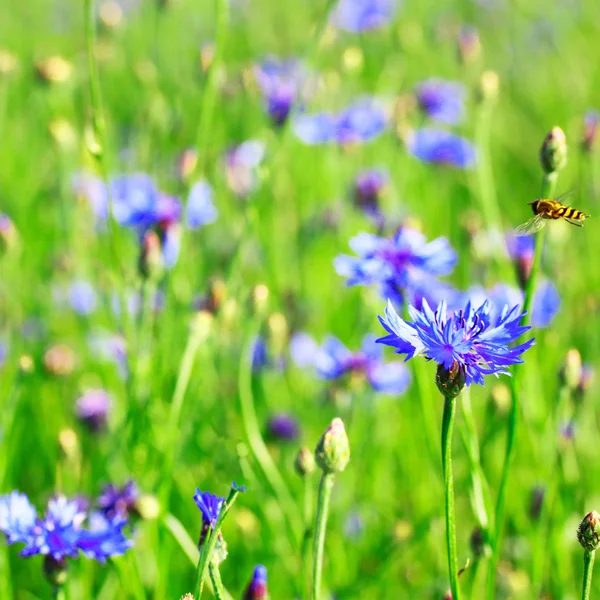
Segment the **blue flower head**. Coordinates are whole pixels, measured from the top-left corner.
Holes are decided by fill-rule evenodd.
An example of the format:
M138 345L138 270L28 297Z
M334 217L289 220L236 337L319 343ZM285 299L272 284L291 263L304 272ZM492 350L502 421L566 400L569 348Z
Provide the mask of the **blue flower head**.
M518 306L504 307L496 323L492 323L490 317L490 303L486 302L475 310L469 301L464 310L456 311L452 316L448 316L445 302L441 302L434 313L424 299L422 312L409 305L409 313L413 322L405 321L399 317L391 303L387 305L384 316L378 317L388 335L377 341L395 348L397 353L406 355L406 360L420 354L449 370L457 365L465 374L466 386L474 383L483 384L485 375L494 374L508 374L507 366L523 362L521 355L535 343L533 339L517 346L508 346L531 328L519 325L523 315Z
M121 487L110 484L106 485L99 496L97 503L100 510L109 520L113 520L117 518L126 519L135 508L140 495L139 489L133 480L129 480Z
M112 403L112 398L110 394L102 389L89 389L76 400L75 411L78 418L94 432L101 431L106 428L108 417Z
M214 205L212 198L213 194L210 186L205 180L198 180L192 187L189 194L186 209L186 218L188 227L193 230L210 223L214 222L218 215L218 211Z
M247 196L257 187L258 181L258 175L257 171L265 155L266 146L263 142L256 140L247 140L241 144L232 148L226 153L225 160L225 168L227 185L238 197L243 198Z
M445 238L438 238L428 243L421 232L402 226L391 239L381 237L363 232L350 240L350 246L358 256L341 255L335 259L334 264L337 273L347 278L347 285L379 285L383 296L392 298L397 304L402 302L406 293L412 301L414 296L427 298L427 290L436 290L435 277L449 274L456 263L458 257Z
M415 131L408 141L408 150L410 154L425 162L447 165L465 169L474 166L476 159L475 149L470 142L463 138L443 130L428 128L423 128Z
M244 594L243 600L266 600L268 596L267 583L267 570L265 566L261 565L257 565L254 570L252 578Z
M534 328L544 328L549 326L551 322L560 310L561 301L556 287L552 282L545 280L537 286L533 296L531 314L531 323Z
M47 556L56 561L76 557L80 551L90 558L103 562L109 557L123 554L133 544L121 533L126 521L121 519L117 522L105 520L103 527L97 528L94 524L85 530L82 526L86 516L80 501L67 499L61 496L51 499L48 504L48 509L42 521L38 519L35 510L25 495L15 492L9 495L0 497L0 529L7 537L9 543L20 542L26 544L20 555L27 556L39 554Z
M300 115L294 119L293 128L297 137L306 144L313 145L334 142L340 144L361 143L373 139L387 128L387 117L383 105L375 99L367 97L359 100L337 114L327 113L318 113L310 115Z
M398 4L398 0L339 0L337 4L334 8L330 16L330 21L337 27L343 30L353 33L377 29L382 27L392 20L396 11Z
M363 340L361 349L356 352L352 352L335 337L329 336L315 356L314 363L318 375L324 379L330 380L337 379L347 374L360 375L364 376L373 389L378 392L393 394L403 394L410 384L410 374L404 365L399 362L383 363L382 348L375 343L375 338L368 335Z
M255 71L257 81L263 95L267 111L275 125L280 126L284 124L299 94L299 89L305 77L305 73L300 63L296 59L280 60L270 56L257 67Z
M208 492L201 492L198 488L194 497L195 501L202 514L203 524L214 526L216 522L225 499L217 496Z
M433 119L448 124L456 124L461 121L464 115L464 105L466 93L464 86L455 82L438 79L429 79L419 84L416 89L416 95L419 106L424 113Z

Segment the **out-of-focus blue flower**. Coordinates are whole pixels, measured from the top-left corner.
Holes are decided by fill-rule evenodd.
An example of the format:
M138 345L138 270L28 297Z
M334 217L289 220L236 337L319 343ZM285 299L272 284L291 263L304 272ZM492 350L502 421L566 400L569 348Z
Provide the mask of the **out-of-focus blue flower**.
M69 292L69 296L70 304L74 311L81 315L88 315L94 312L97 306L97 298L96 293L92 285L87 281L81 280L77 280L70 285Z
M464 115L465 106L464 105L466 93L464 86L456 82L439 79L429 79L419 84L416 89L416 95L419 106L423 112L433 119L448 124L455 124L461 121Z
M325 379L336 379L350 373L364 375L374 391L391 394L403 394L410 384L410 374L404 365L400 362L383 363L383 355L381 346L377 345L374 337L369 335L363 339L361 350L357 352L352 352L334 336L328 336L315 357L315 367L318 374Z
M533 235L527 235L517 236L513 232L509 232L506 237L506 243L509 256L517 268L517 273L521 287L524 289L531 273L535 251L535 239Z
M97 503L100 510L108 520L112 521L118 517L122 519L127 519L134 508L140 496L139 490L136 484L133 480L129 480L120 488L112 484L106 485L98 498Z
M240 485L236 484L236 482L232 482L232 488L238 492L241 493L245 493L247 492L247 488L244 484Z
M383 105L375 99L366 97L359 100L337 114L323 113L318 113L310 115L301 115L295 118L293 124L294 132L300 140L310 145L314 145L329 142L334 142L341 144L359 143L368 141L374 138L384 131L387 125L387 119Z
M400 318L389 300L383 317L378 317L388 335L376 341L394 347L397 353L406 355L406 360L421 353L426 359L434 361L448 370L456 363L465 374L466 386L474 383L483 384L485 375L494 374L507 374L507 366L523 362L521 355L535 343L533 339L516 346L509 346L531 327L518 325L523 315L518 306L504 307L496 323L492 324L490 318L491 303L485 303L476 309L469 301L464 310L456 311L452 316L448 316L445 302L441 302L434 313L424 299L422 312L409 305L409 313L413 322L407 322Z
M560 297L556 288L552 282L546 280L541 282L536 288L532 301L531 318L532 327L541 328L547 327L551 322L559 311L561 302Z
M214 527L225 499L217 496L208 492L201 492L198 488L194 497L195 501L202 514L203 524L208 524Z
M302 367L308 367L314 365L315 357L319 347L314 338L305 332L298 332L293 334L290 340L290 352L292 359L297 366Z
M269 359L267 345L265 339L261 336L257 336L254 340L251 346L251 358L252 370L255 372L260 371L261 369L269 364Z
M213 194L212 189L208 183L204 180L198 180L192 187L189 194L186 210L186 219L188 227L192 230L215 221L218 215L218 212L212 201Z
M343 30L353 33L377 29L381 28L392 20L394 16L399 3L397 0L339 0L337 4L334 8L330 16L330 21L337 27Z
M559 425L559 433L563 440L567 441L571 441L575 439L576 431L576 422L572 419L567 420L569 421L564 422Z
M428 243L421 232L402 226L391 239L383 238L372 234L362 233L351 239L350 246L359 257L344 255L336 257L334 264L337 273L347 278L347 285L379 285L384 296L390 297L397 302L402 302L405 294L423 296L427 294L427 289L435 289L436 285L432 280L437 276L450 274L456 263L458 257L445 238L438 238Z
M90 389L76 400L75 412L78 418L90 428L94 432L102 431L106 428L108 416L112 403L112 397L104 389Z
M179 224L171 224L162 231L159 237L163 264L165 268L170 269L175 265L178 259L180 251L181 235L181 228Z
M422 161L464 168L471 168L476 162L476 150L468 140L446 131L430 128L423 128L415 131L408 141L407 145L409 153Z
M352 540L357 540L363 533L365 529L365 524L364 520L359 512L355 511L349 513L344 524L344 529L343 529L345 538Z
M584 116L584 131L582 141L582 147L588 152L592 150L596 143L598 135L598 131L600 124L600 113L594 109L589 109Z
M265 144L257 140L249 140L227 151L225 158L225 167L226 179L228 186L238 197L243 198L247 196L256 188L258 181L257 170L263 160L265 153Z
M245 591L243 600L266 600L268 596L267 583L267 570L265 566L261 565L257 565L254 569L252 579Z
M5 340L0 339L0 367L1 367L5 364L8 353L8 345Z
M125 521L107 522L102 530L89 530L81 527L86 517L80 501L68 500L62 496L50 499L44 520L38 519L34 508L29 502L26 496L14 491L9 495L0 497L0 529L7 537L9 543L26 543L20 555L27 556L39 554L46 555L57 561L77 556L80 550L88 557L103 562L109 557L120 555L132 546L132 542L126 539L122 532Z
M87 343L92 355L103 361L113 362L117 367L120 376L124 379L128 376L128 367L126 343L122 336L101 330L97 330L88 336Z
M356 177L354 187L354 196L356 205L368 216L373 219L379 224L382 224L383 218L379 205L380 199L385 189L389 184L390 179L389 172L385 169L370 169L359 172Z
M297 59L280 60L274 57L269 57L256 67L255 72L257 82L262 92L265 101L266 109L275 124L280 126L285 123L292 108L298 97L300 87L306 75L305 70Z
M299 438L300 432L300 427L296 418L289 414L280 412L270 417L267 424L267 429L270 436L276 440L285 441L293 441Z

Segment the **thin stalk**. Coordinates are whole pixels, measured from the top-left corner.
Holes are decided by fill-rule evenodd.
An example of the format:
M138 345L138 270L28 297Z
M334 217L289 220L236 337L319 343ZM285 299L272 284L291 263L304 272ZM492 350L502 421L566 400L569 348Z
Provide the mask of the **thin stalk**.
M495 534L492 549L492 555L489 565L486 597L490 600L495 599L495 590L496 574L501 546L504 525L505 511L506 488L508 483L513 456L520 409L518 393L522 370L518 364L513 369L513 376L510 380L510 387L512 404L508 422L507 443L503 468L499 488L495 514ZM527 313L523 319L523 325L529 325L531 321L531 308L537 280L540 269L545 229L537 233L535 240L534 257L531 272L525 287L524 310ZM557 172L544 175L542 182L541 198L550 198L554 197L557 179Z
M304 506L303 510L304 526L304 536L302 540L301 553L301 572L303 575L303 580L302 589L308 592L308 579L306 575L309 571L308 563L309 559L308 556L310 544L311 532L312 506L312 483L309 475L303 475L303 486ZM305 594L308 598L308 593Z
M218 600L225 600L225 594L218 566L214 561L209 564L209 574L213 587L214 596Z
M591 585L592 581L593 568L595 557L595 551L584 551L584 570L583 577L582 596L582 600L590 600Z
M260 429L255 409L252 388L252 379L250 353L250 348L258 328L249 337L249 343L246 344L240 360L239 375L239 397L242 422L249 447L274 492L285 515L293 539L297 544L300 538L301 524L298 516L298 512L295 502L275 464L263 440Z
M221 526L225 518L240 492L234 487L232 487L228 497L222 507L216 522L208 531L200 552L197 569L195 589L194 596L195 600L199 600L202 595L204 585L204 581L212 555L216 545L220 532Z
M324 545L330 500L335 480L335 474L331 473L323 473L319 487L315 525L313 553L313 573L312 600L319 600L321 591L322 571L324 551Z
M56 585L53 589L53 599L56 600L66 600L66 595L65 586L63 585Z
M445 397L441 441L442 466L444 478L445 498L446 540L450 584L453 600L460 600L460 593L458 581L458 569L456 537L453 472L452 467L452 435L456 412L457 398Z

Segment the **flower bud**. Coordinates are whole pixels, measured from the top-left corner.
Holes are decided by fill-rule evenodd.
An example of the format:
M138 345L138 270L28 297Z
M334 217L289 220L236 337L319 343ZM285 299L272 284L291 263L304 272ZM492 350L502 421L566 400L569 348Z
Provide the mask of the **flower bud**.
M310 475L314 472L316 465L314 455L309 449L305 447L301 447L298 452L294 464L296 471L300 476L304 477Z
M252 296L253 306L255 313L259 315L265 313L268 305L269 291L268 287L263 284L257 284L254 288L252 292Z
M8 252L16 248L19 244L19 234L12 220L6 215L0 212L0 253Z
M23 354L19 359L19 370L20 374L25 375L31 374L34 370L35 366L34 362L31 356L27 354Z
M244 595L243 600L267 600L268 596L267 581L267 569L262 565L257 565L254 570L252 579L247 588Z
M477 96L480 103L486 103L494 102L497 100L499 93L500 80L498 74L493 71L485 71L481 75L477 92Z
M590 511L584 518L578 527L577 534L578 540L581 545L586 551L591 552L596 550L600 544L600 514L595 511Z
M66 584L68 573L68 564L66 558L56 559L49 555L45 555L44 559L43 568L44 574L46 578L52 585L57 587Z
M473 531L470 538L470 544L471 550L476 558L479 558L483 556L485 551L486 543L485 535L483 529L480 527L476 527Z
M449 369L446 369L443 364L438 365L436 377L436 383L441 393L447 398L452 399L457 397L465 386L466 377L464 368L456 361L454 361Z
M150 494L143 494L135 501L135 510L143 520L154 520L158 518L160 514L160 504L157 498Z
M292 441L297 439L300 434L300 429L298 421L293 415L283 412L279 412L270 417L267 423L267 433L269 438L278 441Z
M62 57L58 55L39 61L36 65L36 73L41 80L47 83L62 83L66 81L71 77L73 70L73 65Z
M567 353L559 374L561 386L565 387L571 391L576 389L580 382L582 370L582 363L581 356L578 350L572 347Z
M112 403L112 398L105 390L99 389L90 389L77 399L75 406L75 411L77 416L92 432L97 433L106 429L108 418Z
M75 462L79 460L80 454L79 444L77 434L73 429L65 428L60 431L58 435L58 442L62 454L65 459L70 462Z
M580 401L582 400L586 393L591 387L594 381L594 370L592 366L588 364L583 364L582 366L580 379L578 385L576 389L576 399Z
M274 354L279 355L283 353L287 347L288 343L289 333L287 321L284 315L280 312L276 312L268 317L269 336Z
M123 9L117 1L113 0L109 0L102 3L99 8L99 19L101 24L105 29L110 30L117 28L122 23L123 17Z
M540 160L543 170L548 174L556 172L563 168L566 164L567 160L567 146L566 137L563 131L560 127L553 127L545 138L540 150Z
M473 63L480 55L481 51L481 44L478 30L474 27L465 25L461 27L458 36L458 52L459 58L463 64Z
M534 521L538 520L540 516L543 507L545 496L545 488L540 486L535 486L531 492L530 505L529 512L530 518Z
M185 149L179 157L177 167L177 172L180 179L185 182L189 180L195 171L198 163L198 152L193 146Z
M330 427L325 431L316 447L315 454L316 461L319 467L327 474L342 472L346 467L350 459L350 451L348 438L342 420L336 417L331 423Z
M600 123L600 112L593 110L588 110L584 116L584 130L581 143L583 151L590 153L595 147L598 135L598 130Z
M55 376L66 376L71 374L75 367L75 354L69 347L63 344L58 344L50 347L46 352L43 359L44 365L48 373Z
M18 68L19 64L17 57L6 49L0 49L0 77L9 75L12 73Z
M180 600L194 600L194 596L190 593L186 593L185 595L180 598Z
M154 281L158 280L164 272L164 264L160 239L157 233L153 231L147 231L142 238L141 246L141 250L139 262L139 271L141 276L145 279L150 279Z
M77 134L73 126L66 118L58 117L49 122L48 129L53 139L60 149L66 151L71 151L75 149L77 145Z

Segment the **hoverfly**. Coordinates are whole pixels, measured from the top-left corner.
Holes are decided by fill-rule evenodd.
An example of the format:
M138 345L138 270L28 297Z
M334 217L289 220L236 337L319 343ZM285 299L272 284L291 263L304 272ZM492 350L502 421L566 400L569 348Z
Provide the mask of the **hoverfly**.
M574 208L563 205L559 200L570 192L555 199L538 199L529 203L532 207L533 212L535 216L525 223L516 228L517 235L523 235L532 234L540 230L545 225L545 221L549 219L556 220L562 218L571 224L579 227L583 226L583 221L590 216Z

